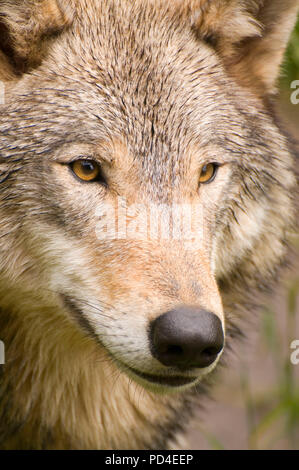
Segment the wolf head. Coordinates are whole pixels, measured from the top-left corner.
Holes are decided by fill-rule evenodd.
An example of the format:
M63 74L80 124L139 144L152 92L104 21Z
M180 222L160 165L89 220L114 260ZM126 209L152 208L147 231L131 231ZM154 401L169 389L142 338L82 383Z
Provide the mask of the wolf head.
M89 349L97 359L108 360L146 388L158 392L178 391L193 386L214 368L239 318L251 314L242 306L252 289L268 283L285 256L285 242L293 220L292 194L295 186L292 157L285 136L280 132L268 110L286 43L296 17L298 1L197 1L64 1L46 0L37 2L27 1L0 3L2 64L6 93L0 116L0 201L0 269L1 309L9 314L3 315L2 335L9 335L10 324L16 324L11 355L12 365L21 350L25 358L37 354L45 370L53 360L58 368L62 355L79 368L92 359L84 351ZM95 370L103 365L95 361Z

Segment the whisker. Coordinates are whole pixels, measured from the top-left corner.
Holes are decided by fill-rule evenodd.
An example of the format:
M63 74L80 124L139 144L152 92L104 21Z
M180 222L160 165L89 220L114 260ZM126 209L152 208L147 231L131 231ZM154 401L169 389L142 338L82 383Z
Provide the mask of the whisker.
M101 315L111 319L111 316L104 314L100 307L97 306L89 302L84 299L76 297L75 299L84 304L92 308L100 313ZM128 312L121 310L117 309L111 304L105 301L101 300L99 302L105 307L106 307L124 315L128 315ZM51 294L59 295L59 292L53 290L48 288L42 288L40 289L53 293Z

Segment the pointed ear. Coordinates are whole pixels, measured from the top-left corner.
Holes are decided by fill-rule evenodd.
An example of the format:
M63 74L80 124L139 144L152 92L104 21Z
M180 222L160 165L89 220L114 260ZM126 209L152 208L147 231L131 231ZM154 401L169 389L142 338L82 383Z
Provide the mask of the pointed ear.
M0 5L0 67L7 70L2 71L2 75L19 75L39 65L46 53L50 40L69 26L72 21L72 12L70 8L64 0L1 0Z
M297 16L299 9L299 0L264 0L256 13L256 18L261 26L261 36L256 38L252 38L240 44L236 55L231 62L237 73L241 73L246 81L245 75L252 74L252 78L249 80L251 85L254 85L255 78L259 84L260 83L266 92L271 93L275 91L276 85L280 72L280 68L291 33L296 23Z
M259 89L264 92L270 93L274 91L286 47L291 33L294 28L299 7L299 0L189 0L189 9L191 8L194 19L193 23L200 36L210 41L223 59L228 71L232 73L244 83Z

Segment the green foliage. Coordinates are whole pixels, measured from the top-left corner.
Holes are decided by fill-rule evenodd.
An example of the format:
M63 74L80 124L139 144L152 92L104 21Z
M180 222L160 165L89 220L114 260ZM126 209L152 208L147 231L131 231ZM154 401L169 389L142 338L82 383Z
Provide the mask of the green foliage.
M289 87L291 82L295 80L299 80L299 19L298 21L295 30L294 30L290 40L286 55L285 63L283 69L283 74L281 84L284 87Z
M249 437L250 448L259 448L259 442L270 429L277 428L276 439L284 437L292 449L299 450L299 387L295 377L295 367L290 360L290 349L284 352L282 346L283 339L284 339L287 345L291 345L296 329L295 319L296 309L296 301L299 291L299 283L296 279L289 287L286 300L287 306L287 322L286 331L283 338L279 330L277 323L277 316L269 309L265 310L263 317L263 333L264 343L271 353L276 367L277 388L273 390L269 390L256 406L261 407L261 401L263 405L262 408L270 408L266 412L262 413L256 426L252 428ZM266 446L271 448L271 444L275 444L275 438Z

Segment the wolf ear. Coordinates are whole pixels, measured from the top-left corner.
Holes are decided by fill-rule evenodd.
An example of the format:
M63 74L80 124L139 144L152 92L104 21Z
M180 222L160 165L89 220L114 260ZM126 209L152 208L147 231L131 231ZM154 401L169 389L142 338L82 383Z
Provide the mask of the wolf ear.
M280 68L291 31L294 28L299 7L299 0L191 0L196 29L212 43L223 58L228 70L238 77L247 85L259 87L261 91L269 93L274 91ZM196 2L201 8L196 7Z
M5 65L9 68L11 73L19 75L39 65L46 53L49 41L69 26L72 21L72 11L64 0L0 0L0 67L5 69Z

